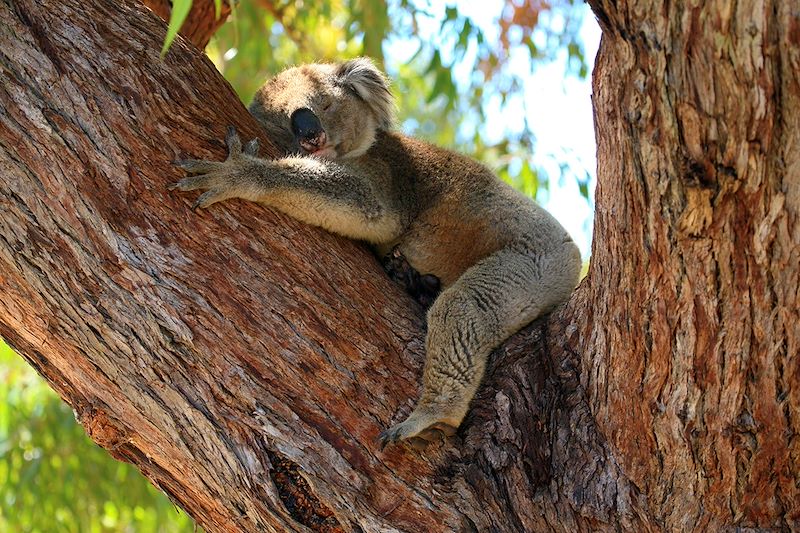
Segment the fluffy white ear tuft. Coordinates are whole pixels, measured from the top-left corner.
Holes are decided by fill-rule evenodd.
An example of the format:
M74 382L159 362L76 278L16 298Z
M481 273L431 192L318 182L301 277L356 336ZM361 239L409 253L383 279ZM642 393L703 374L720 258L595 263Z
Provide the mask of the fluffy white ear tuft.
M389 82L387 78L374 64L371 59L364 57L349 60L337 66L335 73L340 83L352 91L369 106L377 120L379 129L390 130L394 123L395 107L395 102L389 88Z

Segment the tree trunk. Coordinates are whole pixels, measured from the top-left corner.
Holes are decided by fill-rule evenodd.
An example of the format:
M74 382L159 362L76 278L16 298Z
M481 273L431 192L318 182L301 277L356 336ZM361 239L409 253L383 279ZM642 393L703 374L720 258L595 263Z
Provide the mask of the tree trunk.
M230 201L198 214L189 210L193 197L169 193L165 186L180 177L169 161L180 156L224 157L224 128L231 123L247 138L260 134L267 155L277 153L205 57L179 38L163 62L158 58L165 25L153 14L133 2L2 0L0 15L0 335L26 357L72 407L92 438L119 459L130 461L209 531L577 531L744 527L800 528L798 382L800 247L800 86L800 18L785 5L690 6L594 5L605 30L594 81L599 153L597 221L591 271L565 308L517 334L497 354L470 414L453 442L419 455L402 447L376 449L377 432L409 413L418 392L423 358L423 312L385 277L365 248L250 203Z
M624 472L647 499L647 513L669 530L713 530L725 526L800 529L800 261L800 14L796 3L775 0L762 2L698 2L693 5L641 1L615 7L613 1L596 1L595 9L604 31L593 84L597 128L599 178L595 224L596 232L587 298L594 310L584 330L580 368L592 415Z

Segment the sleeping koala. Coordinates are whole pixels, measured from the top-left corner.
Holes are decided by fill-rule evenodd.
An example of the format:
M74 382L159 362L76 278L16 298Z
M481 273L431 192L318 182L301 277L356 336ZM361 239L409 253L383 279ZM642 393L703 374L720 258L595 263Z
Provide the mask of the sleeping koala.
M297 155L271 160L259 158L255 139L244 146L231 128L226 138L229 154L225 161L185 160L177 164L192 175L171 186L182 191L205 190L194 205L204 208L228 198L241 198L270 205L300 220L350 238L369 242L380 257L395 250L416 270L439 278L442 290L429 309L422 393L413 412L402 422L380 433L382 446L407 439L416 448L455 432L466 414L483 375L489 353L520 328L568 299L577 282L581 265L580 253L565 229L541 207L504 183L482 164L462 155L392 131L394 104L386 77L368 59L360 58L338 64L310 64L288 69L266 82L254 98L249 110L269 133Z

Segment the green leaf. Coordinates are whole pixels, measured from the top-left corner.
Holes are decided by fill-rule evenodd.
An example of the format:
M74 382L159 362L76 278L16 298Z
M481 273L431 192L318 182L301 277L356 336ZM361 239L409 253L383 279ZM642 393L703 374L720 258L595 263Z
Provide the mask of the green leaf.
M581 195L588 200L589 199L588 180L588 179L585 181L579 181L578 184L579 190Z
M533 169L526 158L522 163L519 178L521 191L531 198L535 199L538 191L539 180L538 177L538 172Z
M436 73L434 85L426 100L426 103L431 103L437 96L444 95L448 97L448 109L456 95L456 92L449 69L441 68Z
M172 10L170 15L170 19L166 36L161 52L161 57L164 58L167 52L187 17L192 5L192 0L174 0L172 4Z
M442 66L440 53L437 49L433 54L429 63L426 69L423 73L424 76L432 72L440 70Z
M461 30L459 34L458 41L458 45L462 50L466 50L469 44L469 39L472 34L473 27L469 19L466 19Z

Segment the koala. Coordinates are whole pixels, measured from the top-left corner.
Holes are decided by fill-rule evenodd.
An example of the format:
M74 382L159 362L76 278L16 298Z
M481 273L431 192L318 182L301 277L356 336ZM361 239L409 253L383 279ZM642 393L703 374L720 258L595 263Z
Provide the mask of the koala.
M249 111L289 155L275 160L259 158L256 139L243 146L232 127L226 136L228 155L226 161L184 160L175 163L189 174L170 187L182 191L204 190L194 205L203 208L225 199L238 198L266 204L302 221L371 245L380 258L394 252L416 270L436 280L438 294L427 312L426 356L421 395L408 418L379 434L381 447L403 441L418 449L457 431L480 384L490 352L519 329L566 300L577 284L581 263L580 252L567 232L549 213L496 177L488 168L468 157L393 131L394 102L386 76L364 57L337 64L310 64L289 68L266 82L255 95Z

